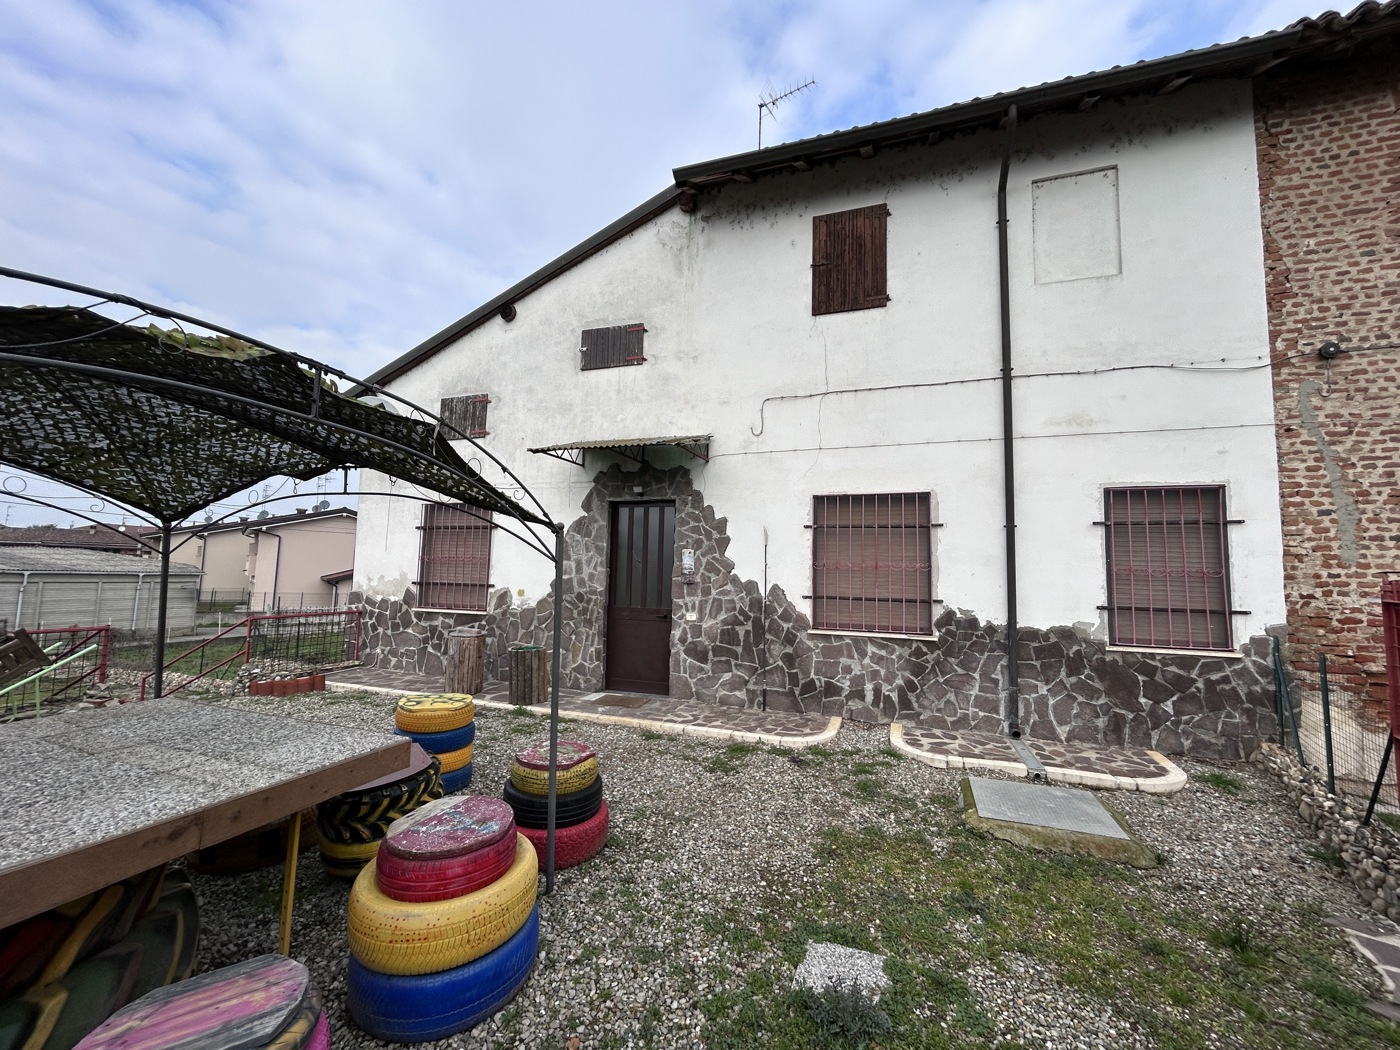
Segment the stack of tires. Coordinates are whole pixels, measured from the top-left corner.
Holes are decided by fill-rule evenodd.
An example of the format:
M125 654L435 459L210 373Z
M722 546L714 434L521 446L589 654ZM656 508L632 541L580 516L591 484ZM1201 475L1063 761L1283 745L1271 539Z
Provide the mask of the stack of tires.
M0 931L0 1050L68 1050L121 1007L155 989L188 978L194 965L199 929L198 910L194 890L182 873L166 873L164 865Z
M351 956L347 976L347 1007L354 1022L375 1038L396 1043L440 1039L471 1028L503 1007L524 984L534 964L538 947L539 917L535 902L538 865L533 845L517 829L509 807L497 799L459 795L434 801L392 825L373 864L366 866L352 887L348 911L348 936Z
M473 697L468 694L415 694L400 699L395 711L396 733L411 738L430 754L436 755L441 764L441 774L445 793L450 794L466 788L471 783L473 750L475 731Z
M557 742L555 870L573 867L596 856L604 846L608 835L609 811L603 796L603 784L596 751L583 741L562 739ZM543 858L546 848L548 800L549 742L545 738L517 752L504 788L504 799L513 811L520 833L529 839Z
M279 1050L330 1050L330 1030L320 995L303 964L279 955L265 955L155 990L114 1014L77 1044L78 1050L169 1050L173 1047L264 1047Z
M384 836L393 822L431 801L442 798L444 790L438 758L413 745L409 767L320 803L317 808L317 827L321 860L329 875L353 879L375 855Z

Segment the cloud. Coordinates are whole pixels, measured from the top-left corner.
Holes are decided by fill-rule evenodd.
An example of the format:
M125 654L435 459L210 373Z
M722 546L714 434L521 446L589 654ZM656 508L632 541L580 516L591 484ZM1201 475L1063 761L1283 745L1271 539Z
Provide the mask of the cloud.
M825 132L1212 42L1285 10L1279 4L1192 0L1169 9L1137 0L992 0L956 4L887 0L680 5L608 0L587 4L299 2L256 0L216 4L150 0L10 0L0 31L0 240L4 264L147 297L366 375L669 184L671 167L754 148L758 97L817 78L817 87L787 100L764 127L769 143ZM30 301L42 293L5 284L8 301Z

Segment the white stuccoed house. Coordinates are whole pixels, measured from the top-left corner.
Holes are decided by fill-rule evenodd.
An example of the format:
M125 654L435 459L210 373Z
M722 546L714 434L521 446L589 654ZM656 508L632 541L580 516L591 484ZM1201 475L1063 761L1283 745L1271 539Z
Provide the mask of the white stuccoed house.
M1276 732L1269 628L1284 622L1282 555L1250 70L1285 45L1271 35L678 169L672 187L371 377L471 434L512 468L568 530L562 684L572 688L645 692L728 705L825 712L851 717L1239 758ZM354 587L368 611L366 651L381 666L437 673L451 627L482 626L495 659L513 642L548 644L552 565L464 514L410 500L365 496L359 518ZM1002 283L998 185L1004 176L1006 285ZM1006 623L1017 623L1017 676L1008 675ZM1008 476L1014 492L1014 572L1008 547ZM385 477L369 475L365 488L398 492ZM486 480L509 485L484 461Z

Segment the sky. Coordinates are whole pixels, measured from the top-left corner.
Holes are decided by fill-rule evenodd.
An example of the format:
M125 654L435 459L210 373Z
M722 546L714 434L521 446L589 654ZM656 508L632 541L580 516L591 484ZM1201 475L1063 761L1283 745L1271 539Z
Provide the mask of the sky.
M0 0L0 265L151 300L366 377L670 184L672 168L755 149L759 101L815 80L764 118L765 146L905 115L977 97L1279 29L1322 10L1295 0L714 0L700 2L398 0ZM0 512L13 524L69 520L9 496L21 482L0 464ZM77 302L78 297L0 278L0 304ZM29 478L28 494L59 492ZM86 514L91 499L70 500Z

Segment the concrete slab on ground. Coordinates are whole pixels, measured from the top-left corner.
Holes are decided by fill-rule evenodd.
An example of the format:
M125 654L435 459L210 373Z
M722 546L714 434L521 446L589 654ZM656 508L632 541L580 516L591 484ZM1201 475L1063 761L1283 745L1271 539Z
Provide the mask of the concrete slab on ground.
M1157 855L1139 841L1122 817L1108 809L1097 797L1085 790L966 777L961 784L964 803L964 819L970 826L1007 841L1033 848L1082 853L1142 868L1157 867Z
M1357 952L1375 967L1381 978L1388 996L1388 1001L1367 1004L1373 1012L1400 1023L1400 933L1392 926L1365 919L1333 918L1326 921L1343 930Z
M1149 749L1068 743L1023 737L1017 742L1029 749L1043 768L1049 782L1075 786L1172 794L1186 785L1186 773L1160 753ZM891 725L891 744L895 749L935 768L999 771L1026 778L1031 771L1007 737L992 734L927 728L912 722L896 722Z

